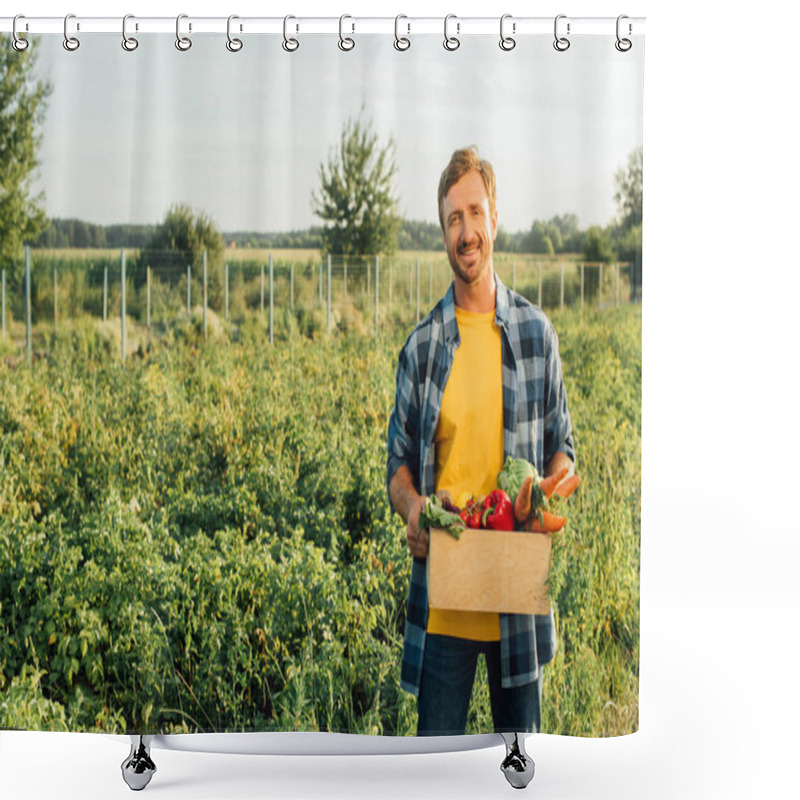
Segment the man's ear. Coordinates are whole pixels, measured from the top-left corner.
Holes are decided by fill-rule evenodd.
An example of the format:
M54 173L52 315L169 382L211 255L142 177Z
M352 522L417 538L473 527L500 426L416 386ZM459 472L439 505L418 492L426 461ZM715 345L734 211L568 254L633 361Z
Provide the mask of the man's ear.
M491 215L491 219L492 241L494 242L496 238L498 229L498 213L496 207Z

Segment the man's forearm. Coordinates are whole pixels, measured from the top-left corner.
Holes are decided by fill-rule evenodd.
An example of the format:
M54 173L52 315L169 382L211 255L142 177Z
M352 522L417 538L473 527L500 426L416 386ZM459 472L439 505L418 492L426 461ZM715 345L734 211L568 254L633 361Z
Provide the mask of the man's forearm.
M411 507L416 504L420 496L415 487L411 470L405 466L400 466L389 481L389 493L391 500L393 506L405 521L408 521L409 514Z

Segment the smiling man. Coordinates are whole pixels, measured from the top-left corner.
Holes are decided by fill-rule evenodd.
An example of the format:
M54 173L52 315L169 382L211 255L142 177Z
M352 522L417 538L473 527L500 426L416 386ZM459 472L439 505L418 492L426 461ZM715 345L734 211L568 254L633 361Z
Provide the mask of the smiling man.
M456 151L442 174L438 192L439 221L454 279L445 295L411 333L399 354L395 403L388 429L387 485L391 503L406 522L406 536L412 562L401 679L403 687L418 697L418 735L448 735L464 733L479 654L486 658L494 731L523 733L541 730L541 669L555 654L555 630L553 617L449 611L429 608L425 569L429 532L418 527L419 515L429 494L445 489L455 498L465 492L481 496L492 490L507 455L528 460L544 476L566 467L573 469L575 454L555 330L542 311L503 285L494 269L493 251L498 221L494 168L473 147ZM513 576L498 576L498 580L513 580Z

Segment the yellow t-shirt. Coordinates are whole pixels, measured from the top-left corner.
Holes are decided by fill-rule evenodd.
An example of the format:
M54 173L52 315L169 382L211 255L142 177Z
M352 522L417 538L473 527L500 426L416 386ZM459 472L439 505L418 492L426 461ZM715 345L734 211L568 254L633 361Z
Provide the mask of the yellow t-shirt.
M435 490L447 489L456 502L464 492L483 496L496 488L496 474L502 469L504 458L502 382L502 350L501 331L494 322L495 312L475 313L455 307L461 342L455 353L452 368L443 394L440 415L434 437L435 451ZM481 641L494 641L500 638L499 614L495 613L465 612L429 608L427 632Z

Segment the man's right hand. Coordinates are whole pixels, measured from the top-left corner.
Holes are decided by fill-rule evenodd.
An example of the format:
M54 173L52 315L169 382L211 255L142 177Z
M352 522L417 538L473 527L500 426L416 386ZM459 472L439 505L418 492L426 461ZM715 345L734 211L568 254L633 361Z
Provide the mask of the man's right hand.
M420 514L427 500L427 496L419 496L412 504L409 510L407 526L407 539L409 548L411 555L417 558L424 558L428 555L429 541L429 530L419 528L419 520Z

